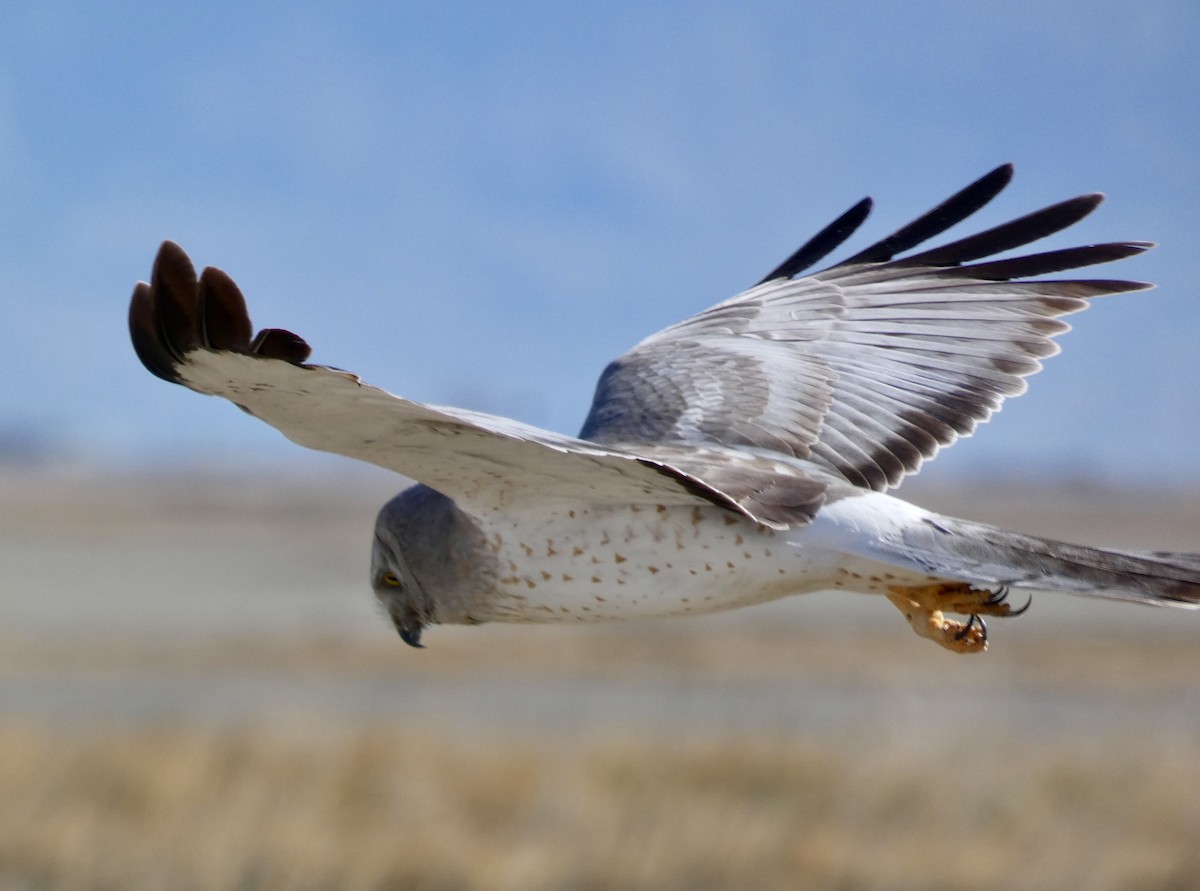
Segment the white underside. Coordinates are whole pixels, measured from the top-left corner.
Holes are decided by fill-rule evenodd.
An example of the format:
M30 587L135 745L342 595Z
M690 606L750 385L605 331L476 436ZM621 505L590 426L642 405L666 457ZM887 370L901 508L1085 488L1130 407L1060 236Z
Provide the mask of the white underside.
M709 613L830 588L881 594L891 585L927 583L929 576L889 561L888 554L898 546L900 528L927 515L921 509L880 493L866 493L828 504L808 526L779 532L759 526L720 508L647 505L548 511L537 524L526 513L519 524L500 515L479 518L500 569L498 591L486 613L473 616L478 620L522 622L587 621Z

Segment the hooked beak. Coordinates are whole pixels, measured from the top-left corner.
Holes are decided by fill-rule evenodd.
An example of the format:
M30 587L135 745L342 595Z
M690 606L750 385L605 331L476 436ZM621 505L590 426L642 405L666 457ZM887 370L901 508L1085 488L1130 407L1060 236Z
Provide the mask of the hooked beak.
M420 642L423 626L419 619L409 616L392 615L392 619L402 641L413 648L425 648Z

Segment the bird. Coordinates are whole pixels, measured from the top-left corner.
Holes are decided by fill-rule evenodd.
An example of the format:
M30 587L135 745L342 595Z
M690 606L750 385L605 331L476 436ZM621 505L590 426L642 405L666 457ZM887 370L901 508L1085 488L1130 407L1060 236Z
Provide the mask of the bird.
M1011 182L1013 165L995 168L911 222L833 265L807 272L856 232L873 208L871 198L860 200L747 290L646 338L604 368L582 430L575 438L477 411L423 404L390 394L343 370L307 362L312 351L304 338L278 327L254 332L242 293L229 275L211 265L198 274L186 252L171 240L160 244L149 281L135 284L128 315L133 348L144 366L159 378L230 401L300 445L371 462L413 481L379 510L369 566L372 591L404 642L418 648L429 625L606 621L713 613L823 589L883 595L919 635L954 653L981 653L989 646L986 618L1019 616L1010 592L1063 592L1164 606L1200 608L1200 554L1108 550L1041 538L923 509L888 492L1019 394L1069 326L1062 317L1084 309L1092 298L1153 287L1133 280L1043 277L1130 257L1155 246L1141 241L1110 242L995 258L1067 228L1094 211L1104 195L1087 193L950 242L924 246L992 201Z

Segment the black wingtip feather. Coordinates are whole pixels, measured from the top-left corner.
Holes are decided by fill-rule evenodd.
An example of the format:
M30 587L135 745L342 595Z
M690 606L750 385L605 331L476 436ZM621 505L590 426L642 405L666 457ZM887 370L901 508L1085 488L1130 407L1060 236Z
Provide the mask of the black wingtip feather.
M957 267L948 267L938 271L938 275L956 276L965 274L974 279L1005 281L1111 262L1137 255L1153 248L1155 244L1148 242L1117 242L1082 246Z
M904 258L900 262L911 265L932 266L955 266L1025 245L1060 231L1083 219L1095 210L1104 199L1102 193L1091 193L1063 201L963 239Z
M162 346L179 361L186 352L201 346L199 321L197 317L197 280L195 270L187 254L174 242L164 241L159 250L153 266L150 286L152 291L156 317L161 334Z
M756 284L762 284L772 280L791 278L800 272L812 266L838 247L858 229L870 214L873 206L873 200L867 196L852 207L806 242L791 255Z
M165 345L158 319L153 291L150 285L144 282L137 282L131 298L129 313L129 326L132 343L136 354L146 369L159 378L174 383L181 382L176 369L177 359Z
M945 231L970 216L987 204L1008 185L1014 174L1014 166L1009 162L995 168L918 218L885 238L869 246L838 265L883 262ZM756 284L762 284L776 279L791 278L814 265L839 246L862 225L873 207L873 201L869 197L862 200L804 244Z
M302 364L311 355L311 348L304 339L293 333L284 329L268 328L259 332L250 348L250 352L264 358L278 359L294 364Z
M198 287L198 301L201 306L201 317L203 321L203 343L208 349L247 352L250 348L253 331L243 295L238 287L226 273L214 267L207 267L200 276Z
M219 269L207 267L198 279L190 259L180 246L171 241L164 241L156 256L150 283L138 282L130 301L129 326L134 350L143 365L154 375L170 382L184 383L178 369L186 362L186 354L198 349L244 353L300 364L308 358L312 350L301 337L281 329L265 329L251 342L252 327L241 291L229 276Z
M1011 181L1015 168L1010 162L995 168L905 226L839 264L846 265L888 261L896 255L938 235L975 213L995 198Z

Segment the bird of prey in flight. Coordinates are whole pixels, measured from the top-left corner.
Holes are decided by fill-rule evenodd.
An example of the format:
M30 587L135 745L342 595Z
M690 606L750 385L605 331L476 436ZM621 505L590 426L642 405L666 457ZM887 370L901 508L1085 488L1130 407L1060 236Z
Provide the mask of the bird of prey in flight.
M1068 326L1060 317L1085 309L1090 298L1150 287L1133 281L1044 276L1126 258L1152 247L1146 242L1113 242L993 259L1064 229L1094 211L1103 196L1083 194L959 240L920 248L985 205L1009 183L1013 168L1004 164L898 230L820 272L806 273L862 225L873 203L864 198L749 289L642 341L603 370L583 429L573 438L480 412L415 403L366 384L349 372L307 363L311 348L295 333L269 328L254 334L242 294L229 276L211 266L198 275L184 250L168 240L158 251L150 282L135 285L129 319L134 348L146 368L162 379L229 400L301 445L370 462L418 481L383 506L376 522L370 573L374 591L405 643L419 647L423 628L438 623L579 622L709 613L819 590L840 589L886 596L917 633L954 652L979 652L988 645L984 617L1016 615L1009 591L1058 591L1162 605L1200 607L1200 555L1106 550L1058 542L933 513L886 493L1020 392Z

